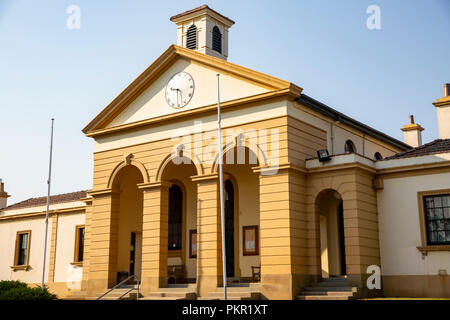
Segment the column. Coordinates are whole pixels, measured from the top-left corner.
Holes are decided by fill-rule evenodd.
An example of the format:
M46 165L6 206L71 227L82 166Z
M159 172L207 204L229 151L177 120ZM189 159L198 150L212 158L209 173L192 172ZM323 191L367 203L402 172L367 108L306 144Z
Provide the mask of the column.
M167 287L168 277L168 205L169 200L168 198L170 183L164 181L145 184L140 184L139 188L143 190L143 219L142 242L142 257L141 286L143 294L157 291L162 287Z
M265 175L263 168L254 170L261 172L259 183L260 193L260 231L261 261L261 292L267 299L293 299L303 286L307 285L310 280L308 262L307 235L307 226L305 186L305 178L303 173L290 165L280 167L277 173L272 175Z
M89 262L88 295L97 295L102 293L116 284L117 278L117 252L118 230L119 194L119 190L111 189L105 189L97 191L91 191L90 194L93 198L91 213L91 224L89 244Z
M219 203L218 178L217 174L193 177L192 180L197 183L197 195L198 199L197 208L197 233L198 237L197 248L197 288L200 296L205 296L210 292L215 291L218 287L223 285L221 232L221 220Z

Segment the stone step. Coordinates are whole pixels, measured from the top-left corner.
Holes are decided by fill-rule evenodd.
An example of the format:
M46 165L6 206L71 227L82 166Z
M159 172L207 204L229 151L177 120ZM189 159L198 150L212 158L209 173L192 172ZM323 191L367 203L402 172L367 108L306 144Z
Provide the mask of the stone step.
M346 281L329 281L325 282L320 282L313 285L313 286L330 287L347 287L348 285Z
M150 296L146 296L138 299L141 300L157 300L161 301L174 300L194 300L192 299L187 299L187 298L182 296L176 297L164 297Z
M342 291L304 291L300 294L302 295L321 296L353 296L354 294L354 292L346 291L348 292Z
M347 292L356 292L358 288L354 287L350 287L346 286L342 287L337 287L329 286L331 287L319 286L309 286L311 287L306 287L302 290L306 292L311 291L322 291L320 292L327 291L333 291L338 292L336 291Z
M259 291L243 291L231 292L227 291L227 299L232 300L260 300L261 296ZM223 291L219 292L215 291L217 292L210 292L207 296L206 298L218 299L222 300L224 297Z
M351 298L348 296L336 296L318 295L301 295L296 297L299 300L348 300Z
M196 292L176 292L172 291L164 292L159 291L157 292L152 292L148 294L144 297L149 299L154 298L176 298L186 300L195 300L197 296Z

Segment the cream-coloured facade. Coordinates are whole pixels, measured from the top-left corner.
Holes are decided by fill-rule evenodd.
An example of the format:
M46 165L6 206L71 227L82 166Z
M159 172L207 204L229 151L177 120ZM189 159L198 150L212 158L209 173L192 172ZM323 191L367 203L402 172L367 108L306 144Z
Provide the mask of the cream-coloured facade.
M405 144L354 120L303 94L302 87L228 62L228 30L235 22L204 6L172 17L177 26L178 45L172 45L82 130L95 141L93 189L50 207L46 283L62 297L95 297L116 285L120 271L139 278L141 296L150 298L170 287L175 293L180 284L187 284L180 291L192 290L195 297L210 298L222 287L222 250L219 181L219 161L223 159L227 271L231 286L246 283L263 299L306 299L342 297L397 296L450 296L450 248L447 244L431 245L427 242L427 208L423 208L423 196L450 194L450 149L441 148L449 138L445 111L450 105L448 93L436 102L440 139L430 146L421 145L421 127L412 122L404 128ZM21 279L30 283L39 283L42 272L44 208L31 204L18 209L14 205L0 210L0 240L7 245L1 247L0 279ZM382 289L368 289L369 267L373 265L381 267ZM217 140L217 74L220 74L222 145L219 150ZM341 284L341 294L329 295L327 281ZM19 232L30 230L28 249ZM26 253L30 260L17 266L18 257ZM79 227L84 228L83 247L79 245ZM330 157L318 158L318 151L327 149ZM1 189L0 199L8 195Z

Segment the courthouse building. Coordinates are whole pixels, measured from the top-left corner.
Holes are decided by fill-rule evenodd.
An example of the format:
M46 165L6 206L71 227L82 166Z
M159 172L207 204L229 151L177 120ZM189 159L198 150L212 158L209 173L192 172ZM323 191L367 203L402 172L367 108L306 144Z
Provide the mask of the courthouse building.
M223 279L219 176L219 163L222 158L224 177L226 266L231 298L292 299L341 299L376 296L450 297L450 114L450 85L445 85L445 95L428 108L437 110L439 139L423 145L421 137L422 127L412 119L403 127L405 142L399 141L345 115L305 94L302 88L292 83L228 62L228 33L234 21L205 6L171 17L177 28L177 45L172 45L90 122L82 131L95 143L92 190L51 196L45 283L62 298L95 298L131 275L139 281L142 298L220 298ZM46 197L35 198L7 206L7 191L2 182L0 193L0 280L18 279L33 284L40 284L43 265ZM219 151L217 133L218 77L219 73L223 144ZM367 278L372 274L373 266L381 267L381 289L367 287Z

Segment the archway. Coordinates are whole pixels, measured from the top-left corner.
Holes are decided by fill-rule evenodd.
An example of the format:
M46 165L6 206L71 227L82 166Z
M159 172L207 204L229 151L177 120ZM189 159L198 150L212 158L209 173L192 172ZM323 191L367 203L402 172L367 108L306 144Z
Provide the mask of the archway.
M168 225L167 229L168 237L168 252L167 256L168 276L168 284L176 284L195 283L197 275L197 258L192 252L191 248L193 240L192 237L196 235L197 225L197 188L191 177L197 175L197 166L193 164L189 158L183 157L174 157L169 161L164 161L160 174L161 180L171 183L166 194L162 194L164 201L167 201L168 211Z
M114 196L118 198L118 205L115 209L118 222L116 230L117 242L116 257L117 283L132 275L136 275L138 279L141 279L142 243L143 207L143 192L136 186L144 181L140 169L132 165L124 166L116 173L112 182L112 188L121 191Z
M316 207L317 219L319 220L320 240L320 251L321 263L322 277L326 278L346 275L346 263L344 229L344 220L343 203L341 195L336 190L328 189L323 191L317 196L315 205Z
M227 273L230 283L237 279L241 282L249 282L253 281L252 267L260 267L259 245L259 227L260 223L259 192L259 174L254 172L252 168L259 165L257 158L251 149L241 146L232 148L227 148L223 156L224 185L225 197L225 216L227 269Z

